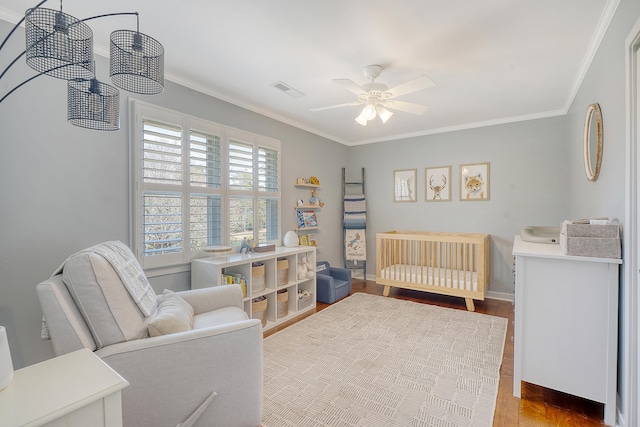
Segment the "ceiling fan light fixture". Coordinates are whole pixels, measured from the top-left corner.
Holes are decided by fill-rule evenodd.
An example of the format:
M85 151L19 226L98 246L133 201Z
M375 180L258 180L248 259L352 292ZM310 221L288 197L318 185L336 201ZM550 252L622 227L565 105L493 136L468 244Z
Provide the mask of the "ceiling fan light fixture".
M377 105L377 113L383 123L386 123L391 117L394 113L388 110L381 105Z
M359 124L363 126L367 126L368 119L367 121L367 119L363 117L362 113L357 117L356 116L355 121Z
M367 120L371 120L375 118L377 114L375 106L371 104L367 104L363 109L361 113L362 117Z

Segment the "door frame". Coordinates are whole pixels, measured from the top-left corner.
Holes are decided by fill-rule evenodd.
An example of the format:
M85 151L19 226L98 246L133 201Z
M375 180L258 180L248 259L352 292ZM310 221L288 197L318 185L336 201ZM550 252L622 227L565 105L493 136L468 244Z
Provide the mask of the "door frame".
M625 253L624 276L623 285L625 298L622 302L624 309L624 317L621 322L626 326L623 341L626 345L623 363L622 372L627 374L628 381L626 388L623 392L624 400L621 404L624 409L624 425L629 426L638 425L639 418L640 398L638 391L638 385L640 381L640 342L638 335L640 328L640 317L638 313L640 305L640 293L638 289L640 270L640 217L640 200L638 196L640 168L640 153L638 145L638 138L640 134L640 105L640 20L638 20L631 31L625 42L626 80L626 112L627 116L626 155L627 162L626 169L626 193L625 197L626 225L624 244Z

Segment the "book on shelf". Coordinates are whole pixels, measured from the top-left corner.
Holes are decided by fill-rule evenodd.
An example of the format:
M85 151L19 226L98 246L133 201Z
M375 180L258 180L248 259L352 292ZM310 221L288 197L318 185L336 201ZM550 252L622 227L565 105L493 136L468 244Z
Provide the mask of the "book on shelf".
M313 227L317 227L318 225L316 215L314 210L307 210L303 211L303 217L304 223L307 228Z
M226 273L222 275L223 279L223 284L238 284L241 286L243 293L243 297L246 298L247 296L247 285L245 276L237 273Z
M299 244L302 246L309 246L309 240L307 235L305 234L303 234L299 236Z
M299 229L305 227L304 217L303 215L303 211L299 210L297 210L297 226Z
M315 234L307 234L308 245L311 246L317 246L317 235Z

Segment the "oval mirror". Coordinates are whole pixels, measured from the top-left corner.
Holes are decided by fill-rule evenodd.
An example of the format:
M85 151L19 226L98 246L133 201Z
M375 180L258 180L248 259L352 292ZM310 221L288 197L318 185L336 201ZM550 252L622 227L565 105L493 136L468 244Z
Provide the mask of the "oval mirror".
M585 119L584 136L584 161L587 178L591 181L597 180L600 171L602 158L603 146L603 126L601 110L599 104L595 103L588 106Z

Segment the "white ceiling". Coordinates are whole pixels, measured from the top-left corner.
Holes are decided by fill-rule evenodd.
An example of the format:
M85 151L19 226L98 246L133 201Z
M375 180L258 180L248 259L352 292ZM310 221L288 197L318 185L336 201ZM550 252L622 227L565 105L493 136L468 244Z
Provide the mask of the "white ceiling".
M140 12L140 31L157 39L165 46L165 78L347 145L354 145L565 113L577 89L618 2L614 0L326 0L315 2L296 0L187 1L149 0L111 0L107 1L65 0L63 11L80 19L106 13L136 11ZM376 119L363 128L354 121L361 108L354 106L315 112L311 108L356 101L356 96L331 80L350 79L360 85L367 82L360 70L370 64L380 64L385 69L376 81L392 87L426 73L435 83L435 87L403 96L399 100L426 104L432 107L420 117L398 111L385 125ZM109 32L118 29L135 29L135 17L120 16L87 21L94 32L97 53L108 53ZM33 0L0 0L0 18L15 22L34 4ZM281 81L306 95L294 99L271 85ZM51 0L41 6L58 10L60 2Z

